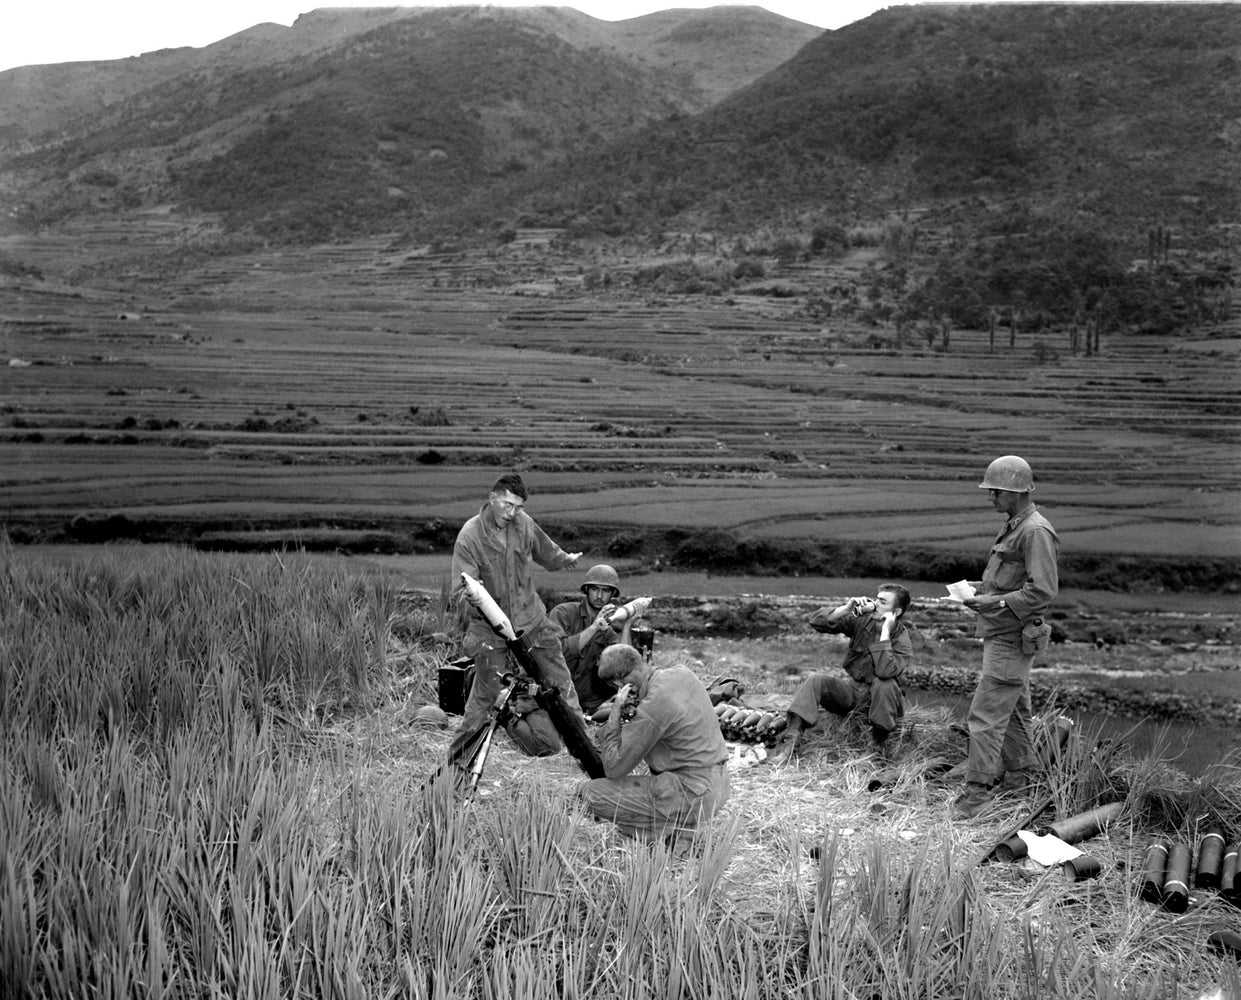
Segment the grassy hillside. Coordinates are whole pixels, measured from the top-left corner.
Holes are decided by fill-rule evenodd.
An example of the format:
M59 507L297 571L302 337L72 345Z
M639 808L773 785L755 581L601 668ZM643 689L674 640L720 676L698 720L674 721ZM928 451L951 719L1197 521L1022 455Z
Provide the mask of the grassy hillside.
M1241 33L1241 8L1214 4L1020 5L895 7L831 33L748 8L664 12L611 25L565 9L433 9L350 32L336 20L317 28L294 59L290 42L270 25L256 30L278 42L265 62L241 35L218 60L186 59L186 72L99 107L58 141L10 159L2 182L27 196L20 218L32 222L164 202L222 217L229 227L280 240L311 240L364 232L495 233L522 222L618 236L669 229L748 232L903 219L919 227L920 250L1050 216L1105 238L1126 257L1142 256L1150 227L1170 227L1185 248L1213 249L1226 243L1224 223L1238 217L1236 108L1241 102L1241 68L1229 43Z
M0 158L0 185L22 196L8 223L30 226L90 213L177 202L274 239L304 241L419 224L429 207L450 204L507 176L562 158L567 149L587 150L656 118L700 109L786 59L819 30L754 8L672 12L613 25L568 9L427 8L387 14L328 12L303 19L291 30L265 24L210 48L101 64L25 69L0 76Z
M1231 5L1024 5L896 7L821 37L767 77L696 118L654 124L639 138L620 141L602 157L583 155L571 165L578 184L570 190L543 180L538 200L548 212L591 217L634 228L662 225L741 228L802 212L851 217L930 208L964 222L995 200L1016 199L1078 215L1117 233L1158 221L1200 230L1237 214L1235 166L1240 138L1231 122L1241 97L1241 74L1231 42L1241 33L1241 9Z

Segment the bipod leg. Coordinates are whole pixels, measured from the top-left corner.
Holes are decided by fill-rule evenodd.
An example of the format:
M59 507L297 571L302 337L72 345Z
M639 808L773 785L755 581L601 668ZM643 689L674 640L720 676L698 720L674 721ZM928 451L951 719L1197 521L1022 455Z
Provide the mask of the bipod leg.
M459 733L450 745L447 760L439 767L426 784L430 785L449 768L453 768L458 783L464 783L464 792L467 798L475 792L485 766L495 732L506 716L509 700L520 682L512 674L505 674L502 679L506 684L499 693L486 721L468 733Z
M499 719L497 715L488 727L479 747L470 760L466 773L464 792L467 798L474 794L484 769L496 728L499 724Z

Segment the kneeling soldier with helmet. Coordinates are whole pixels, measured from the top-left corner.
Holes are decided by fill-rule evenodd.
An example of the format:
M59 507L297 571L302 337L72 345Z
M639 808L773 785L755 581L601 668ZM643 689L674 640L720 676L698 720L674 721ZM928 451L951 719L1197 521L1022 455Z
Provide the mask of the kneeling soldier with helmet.
M620 596L620 580L615 568L605 564L599 564L590 568L581 587L582 598L557 605L548 616L565 633L561 647L582 709L590 715L615 694L613 686L599 677L598 668L600 657L604 650L615 643L631 645L630 629L637 615L626 616L618 632L612 621Z

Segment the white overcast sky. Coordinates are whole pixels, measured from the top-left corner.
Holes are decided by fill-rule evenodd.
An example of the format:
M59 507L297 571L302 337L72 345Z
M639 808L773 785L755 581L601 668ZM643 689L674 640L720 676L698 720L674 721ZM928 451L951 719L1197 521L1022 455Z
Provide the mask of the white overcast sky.
M299 14L320 7L446 6L471 5L449 0L437 4L415 5L387 4L373 0L347 0L318 4L310 0L35 0L8 0L0 17L0 71L24 65L124 58L164 48L205 46L264 21L291 25ZM750 4L822 28L840 28L885 7L901 5L880 0L753 0ZM730 0L584 0L552 4L531 0L500 0L499 6L558 5L572 7L603 20L620 20L664 9L701 8L734 3ZM1017 0L964 0L968 2L1021 2Z
M291 25L299 14L319 7L382 6L408 6L403 4L342 0L320 3L307 0L71 0L11 0L0 18L0 70L26 65L76 61L120 59L163 48L207 45L262 22ZM753 3L773 12L825 28L841 27L888 5L874 0L771 0ZM722 0L570 0L555 5L572 7L600 19L619 20L664 9L718 6ZM528 6L527 0L502 0L501 6ZM456 6L450 1L426 6Z

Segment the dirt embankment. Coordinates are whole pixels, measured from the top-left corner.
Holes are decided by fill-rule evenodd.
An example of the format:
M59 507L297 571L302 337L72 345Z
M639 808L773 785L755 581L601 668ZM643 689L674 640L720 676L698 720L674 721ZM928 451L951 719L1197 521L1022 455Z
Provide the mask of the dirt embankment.
M910 545L798 538L744 539L721 529L633 528L592 524L548 524L543 527L564 543L626 561L637 568L704 571L722 575L870 577L937 581L975 576L979 554ZM102 543L121 540L189 545L203 550L254 552L287 549L354 554L422 554L451 551L459 524L437 519L425 521L335 518L332 526L258 518L225 522L162 515L139 518L113 513L76 516L68 520L40 518L6 522L5 531L18 543ZM1086 590L1145 592L1216 592L1241 594L1241 561L1227 557L1134 555L1089 552L1063 554L1060 561L1061 587Z

